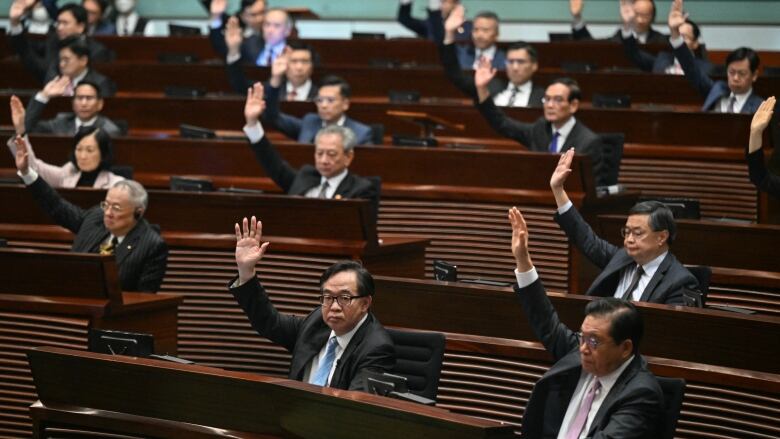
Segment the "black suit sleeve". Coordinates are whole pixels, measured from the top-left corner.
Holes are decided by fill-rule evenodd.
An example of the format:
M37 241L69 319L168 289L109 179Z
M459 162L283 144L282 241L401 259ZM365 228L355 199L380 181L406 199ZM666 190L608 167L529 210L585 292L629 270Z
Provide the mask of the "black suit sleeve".
M29 35L25 30L21 34L13 35L9 37L10 44L15 52L20 58L24 66L39 82L43 83L49 66L49 61L46 56L35 53L28 40ZM47 35L47 46L49 43L50 35Z
M137 291L148 292L157 292L161 287L167 266L168 250L167 246L161 239L147 255L143 262L137 286Z
M39 176L28 188L39 205L57 224L69 230L75 234L79 231L87 214L86 211L62 198L54 189Z
M278 152L268 140L265 135L261 140L256 143L250 144L251 148L254 153L257 160L261 165L269 177L286 193L288 194L297 173L281 156Z
M572 28L572 36L574 40L592 40L593 38L586 25L585 24L582 28L578 29L576 29Z
M366 391L364 383L366 372L376 372L378 373L391 372L396 363L395 356L395 350L393 345L388 343L382 343L373 348L372 350L362 357L357 365L357 373L354 375L349 384L349 390L353 390Z
M750 180L759 190L764 191L780 199L780 176L774 175L767 170L764 159L764 154L762 149L747 155L747 158Z
M494 130L505 137L518 141L531 150L531 136L532 124L517 121L510 118L493 103L492 99L486 99L485 101L476 105L480 113Z
M527 287L521 288L515 283L514 288L522 305L522 309L534 333L553 357L557 361L577 347L578 344L576 334L561 322L558 315L546 294L541 279L537 280Z
M298 118L281 112L279 104L280 100L280 87L272 87L269 85L265 88L266 108L263 115L263 120L268 122L284 134L289 138L297 140L302 128L302 120Z
M459 63L455 43L443 44L438 45L439 49L440 59L446 76L461 92L473 99L477 99L477 92L473 76L469 77L462 70Z
M411 14L412 4L400 4L398 10L397 19L399 23L416 34L419 38L428 38L428 28L426 25L425 21L413 18Z
M28 104L25 115L25 128L28 132L45 133L51 133L54 131L51 121L39 121L40 117L46 105L38 101L33 97Z
M236 62L226 64L226 70L229 83L234 92L242 95L247 93L247 89L252 86L252 82L247 79L240 60L234 61Z
M218 28L213 28L209 25L209 40L214 50L218 54L223 58L225 58L228 52L228 49L225 42L223 30L226 22L228 18L226 14L223 14L222 19L222 26Z
M695 61L694 57L687 45L683 44L680 46L673 49L674 55L679 62L684 72L686 78L696 89L702 97L707 98L708 95L714 84L714 81L701 70Z
M568 238L584 256L600 269L606 267L609 262L619 249L612 244L598 236L581 216L573 205L569 210L560 215L556 212L554 219L564 231Z
M636 38L632 35L627 38L623 38L621 33L621 41L627 58L631 60L631 62L643 71L650 72L652 71L656 60L656 57L640 49Z

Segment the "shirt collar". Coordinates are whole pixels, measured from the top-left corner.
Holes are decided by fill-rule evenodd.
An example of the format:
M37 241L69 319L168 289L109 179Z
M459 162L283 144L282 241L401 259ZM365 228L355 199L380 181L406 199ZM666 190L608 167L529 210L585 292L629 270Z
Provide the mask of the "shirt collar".
M642 266L644 273L649 276L652 277L668 253L668 250L667 250L652 260Z
M313 82L309 79L298 87L293 86L292 82L286 81L286 92L289 93L294 90L296 94L296 100L307 100ZM302 97L302 99L297 99L298 97Z
M74 90L74 94L75 93L75 89L80 82L84 80L89 71L89 68L86 68L82 73L71 80L72 86Z
M95 124L96 121L98 116L94 116L94 117L86 121L81 121L77 116L75 120L76 127L76 131L77 131L83 126L89 127Z
M732 96L736 98L735 105L735 111L739 111L736 109L741 109L744 104L752 93L752 86L747 92L740 94L730 93L726 98L728 101Z
M634 359L635 355L632 355L624 362L614 371L608 374L598 378L599 382L601 383L602 389L601 391L603 395L607 395L618 379L623 372Z
M346 115L343 114L335 124L336 125L340 126L344 126L346 118ZM322 127L329 125L326 121L323 120L322 123Z
M495 45L493 45L483 50L475 48L475 57L478 62L478 58L483 56L486 57L491 60L495 57L496 51L497 49Z
M564 124L561 128L557 129L553 126L552 128L553 132L558 131L560 137L568 137L568 136L576 123L576 120L574 116L571 116L568 121L564 123Z
M348 169L344 169L341 173L332 177L328 178L321 176L320 187L326 180L328 183L328 187L334 191L338 188L340 184L346 177L348 173Z
M353 329L347 333L340 336L336 335L332 329L328 339L329 339L335 336L337 340L339 346L342 350L346 348L357 331L361 327L368 317L368 312L363 317Z
M512 91L514 87L518 87L518 92L522 94L529 94L532 89L532 81L529 80L522 84L518 85L511 83L511 82L507 84L507 90Z

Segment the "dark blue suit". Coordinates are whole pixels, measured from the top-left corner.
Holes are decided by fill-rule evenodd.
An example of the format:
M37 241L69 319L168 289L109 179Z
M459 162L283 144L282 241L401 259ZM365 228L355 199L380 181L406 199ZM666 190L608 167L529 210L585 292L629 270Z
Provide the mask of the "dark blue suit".
M457 53L459 62L462 69L472 69L475 58L476 50L472 44L467 46L457 46ZM506 55L504 51L496 47L496 51L491 63L493 67L499 70L504 70L506 65Z
M440 10L428 10L427 20L416 19L411 16L412 3L399 5L397 18L398 22L408 29L415 33L418 37L428 39L440 44L443 39L444 33L443 18ZM456 33L455 40L459 42L466 42L470 41L473 24L471 21L466 21Z

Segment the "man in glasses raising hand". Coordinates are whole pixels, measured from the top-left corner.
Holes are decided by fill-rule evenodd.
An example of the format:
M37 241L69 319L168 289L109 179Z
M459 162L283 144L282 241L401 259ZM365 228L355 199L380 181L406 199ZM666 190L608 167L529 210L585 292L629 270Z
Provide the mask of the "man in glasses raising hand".
M229 289L248 317L254 329L262 336L282 346L293 354L288 378L317 385L350 390L364 390L364 371L389 372L395 364L395 349L389 335L369 310L374 294L374 282L369 272L358 263L353 261L337 262L324 271L320 279L320 302L322 306L306 316L298 316L279 313L271 302L265 290L257 278L255 266L262 258L270 243L261 241L262 225L254 216L249 220L245 217L241 225L235 224L238 276L229 283Z

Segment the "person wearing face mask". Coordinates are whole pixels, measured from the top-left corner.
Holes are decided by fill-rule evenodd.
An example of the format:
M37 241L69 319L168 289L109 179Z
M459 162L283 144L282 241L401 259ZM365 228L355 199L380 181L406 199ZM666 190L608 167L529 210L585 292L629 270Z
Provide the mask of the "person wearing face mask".
M111 137L104 131L95 127L91 127L79 132L74 139L74 148L68 162L62 166L52 165L36 157L28 136L17 128L16 132L26 144L30 166L51 186L55 188L91 187L99 189L107 189L117 182L125 178L110 172L113 158ZM6 143L12 155L16 156L16 142L14 136Z
M36 1L25 21L25 26L29 34L35 34L44 35L49 32L53 24L52 16L49 11L46 4L41 1ZM53 9L52 14L56 15L56 8Z
M127 36L134 35L139 36L146 35L148 19L140 16L136 11L137 0L114 0L114 12L116 16L114 20L114 24L116 28L116 34L120 36Z

